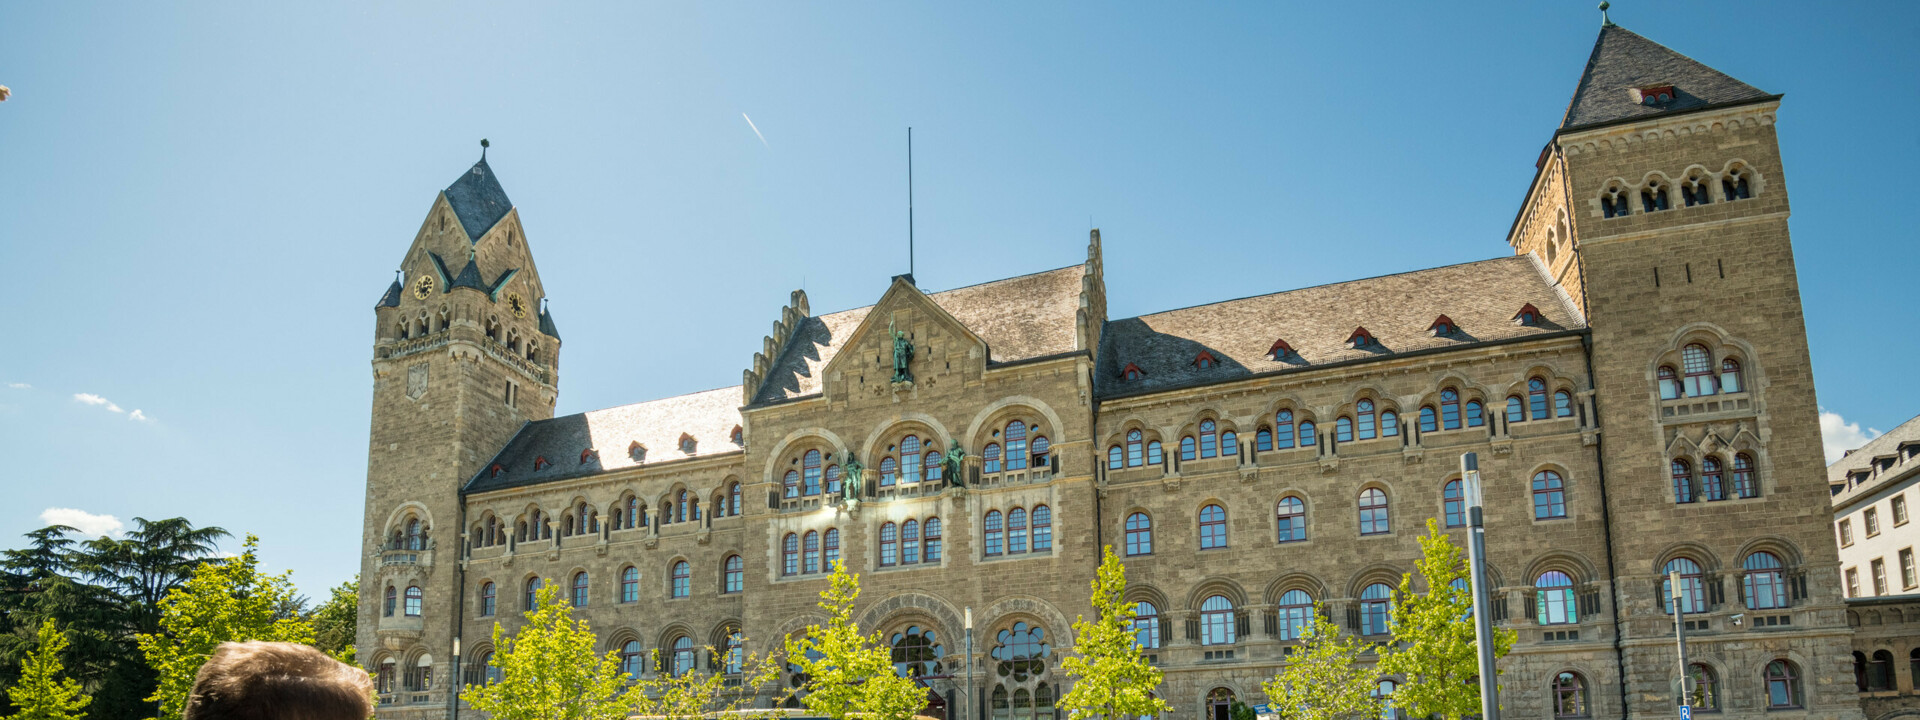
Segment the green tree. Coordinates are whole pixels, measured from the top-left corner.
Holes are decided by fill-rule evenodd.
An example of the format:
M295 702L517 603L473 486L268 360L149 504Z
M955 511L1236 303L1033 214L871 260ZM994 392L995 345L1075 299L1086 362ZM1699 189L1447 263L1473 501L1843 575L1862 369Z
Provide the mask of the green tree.
M827 589L821 593L818 606L828 614L826 625L810 625L802 636L786 639L785 658L804 675L802 704L816 714L836 720L857 716L879 720L906 720L925 705L926 691L911 679L898 675L892 665L890 650L882 641L880 633L864 637L853 618L853 606L860 592L857 575L847 573L843 562L836 561Z
M626 675L620 671L617 653L595 654L596 637L586 621L573 619L569 605L557 601L558 585L549 583L538 590L537 607L524 613L528 623L510 636L499 623L495 623L492 637L496 651L489 664L500 670L501 679L488 685L467 686L462 696L475 708L498 720L622 720L632 714L638 698L637 686L629 688Z
M723 651L709 646L705 650L715 666L704 669L692 669L676 674L662 664L660 649L652 652L654 675L636 679L633 715L667 720L693 720L723 713L741 720L768 717L778 711L746 708L755 699L755 690L779 679L780 667L767 656L743 655L737 658L739 673L725 672L728 661ZM747 643L742 637L741 648Z
M1362 663L1363 655L1373 650L1371 643L1343 634L1317 604L1310 620L1301 630L1299 642L1278 675L1263 684L1263 689L1276 712L1289 720L1356 720L1380 716L1380 705L1372 696L1376 683L1376 672Z
M299 618L276 618L277 611L295 594L290 573L269 576L259 571L257 536L247 535L241 556L222 561L202 563L182 586L173 590L161 601L160 632L140 634L137 641L150 666L159 674L159 684L147 701L160 703L158 717L167 720L180 717L196 674L219 643L253 640L312 643L313 627Z
M17 711L6 720L78 720L91 699L83 694L80 684L72 678L62 677L64 668L60 657L68 642L51 619L41 624L38 634L38 648L24 662L20 679L6 691Z
M1073 681L1072 689L1060 698L1057 707L1078 718L1114 720L1145 715L1161 715L1172 708L1153 694L1163 678L1161 671L1148 663L1134 633L1135 605L1124 600L1126 581L1124 567L1108 545L1092 584L1091 604L1096 616L1091 622L1079 616L1072 625L1076 644L1061 664L1062 669Z
M1413 574L1404 574L1391 615L1391 631L1400 649L1381 657L1381 673L1405 676L1394 695L1396 705L1416 717L1436 716L1448 720L1457 720L1480 712L1477 650L1471 591L1467 580L1468 566L1461 548L1439 530L1437 521L1428 519L1429 533L1419 539L1423 553L1416 566L1426 591L1416 593ZM1495 628L1493 634L1495 659L1506 655L1516 638L1515 631Z
M355 643L357 628L358 598L357 592L358 576L331 589L328 600L310 613L308 618L313 626L315 635L314 645L324 652L350 664L355 662Z

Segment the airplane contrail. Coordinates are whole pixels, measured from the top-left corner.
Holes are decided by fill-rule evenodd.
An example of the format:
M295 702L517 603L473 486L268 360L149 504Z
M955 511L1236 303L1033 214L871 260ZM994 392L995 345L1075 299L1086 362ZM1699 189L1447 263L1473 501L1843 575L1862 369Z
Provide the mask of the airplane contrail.
M743 112L742 115L753 131L762 142L764 146L770 148L770 147L764 137L747 114Z

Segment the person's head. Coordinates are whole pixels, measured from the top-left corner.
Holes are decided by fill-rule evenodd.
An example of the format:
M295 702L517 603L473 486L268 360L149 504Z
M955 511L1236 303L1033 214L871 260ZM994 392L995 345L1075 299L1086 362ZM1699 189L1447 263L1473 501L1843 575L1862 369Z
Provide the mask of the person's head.
M365 720L372 715L373 683L366 672L337 661L308 645L274 642L221 643L197 674L182 720Z

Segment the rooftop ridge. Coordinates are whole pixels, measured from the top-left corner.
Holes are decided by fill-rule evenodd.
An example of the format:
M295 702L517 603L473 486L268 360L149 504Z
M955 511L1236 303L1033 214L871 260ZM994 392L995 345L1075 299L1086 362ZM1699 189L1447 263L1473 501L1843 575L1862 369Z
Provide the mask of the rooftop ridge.
M1476 265L1518 261L1526 255L1512 255L1458 263L1318 284L1283 290L1212 301L1147 313L1115 320L1141 319L1178 312L1282 295L1290 293L1368 282L1397 277Z

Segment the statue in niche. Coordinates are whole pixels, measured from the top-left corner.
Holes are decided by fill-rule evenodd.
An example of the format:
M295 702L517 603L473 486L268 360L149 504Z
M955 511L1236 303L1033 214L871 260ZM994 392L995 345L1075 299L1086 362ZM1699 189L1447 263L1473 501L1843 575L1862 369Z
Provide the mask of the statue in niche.
M945 453L943 461L944 469L943 474L950 485L963 485L962 478L962 466L966 453L957 440L952 440L950 447Z
M863 483L864 466L856 459L849 458L843 466L844 476L842 487L843 498L850 504L857 503L859 498Z
M889 331L893 344L893 366L894 372L891 382L896 383L910 383L914 380L909 368L914 353L913 343L909 340L907 333L895 329L894 325L890 320Z

